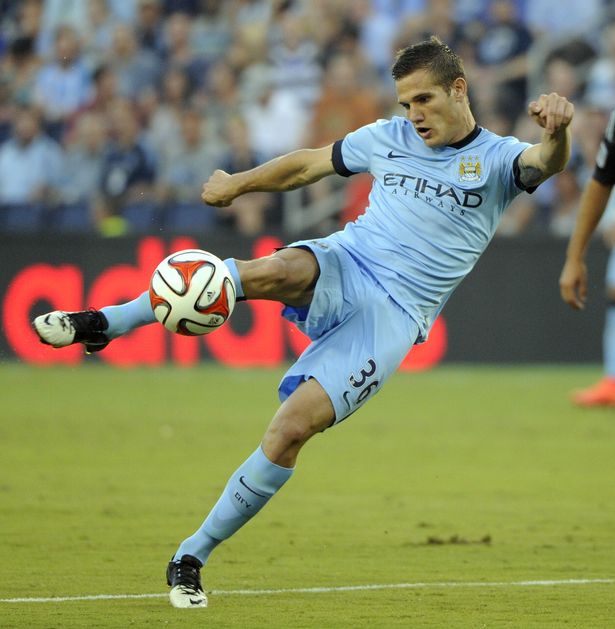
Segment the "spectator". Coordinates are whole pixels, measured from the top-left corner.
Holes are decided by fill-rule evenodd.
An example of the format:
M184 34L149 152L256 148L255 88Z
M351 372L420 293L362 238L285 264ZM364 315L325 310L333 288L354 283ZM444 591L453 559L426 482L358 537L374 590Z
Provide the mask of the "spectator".
M592 176L596 158L609 118L610 108L597 107L586 103L576 107L575 114L576 122L573 126L573 139L574 145L579 155L579 166L578 177L581 187L584 187ZM613 218L609 211L609 218Z
M18 6L17 13L16 36L28 38L32 39L35 43L36 54L40 53L39 40L39 36L41 32L42 25L43 5L42 0L25 0Z
M419 19L427 4L425 0L403 0L399 1L381 0L374 2L367 0L360 0L357 2L353 2L351 7L353 20L357 26L361 47L366 57L382 78L388 78L389 69L392 63L394 54L393 44L400 20L414 20Z
M164 202L200 203L203 182L207 180L213 171L220 166L222 156L217 148L209 145L204 136L203 122L199 113L194 110L188 110L183 113L181 120L181 137L173 154L168 154L162 163L159 181L159 197Z
M40 60L34 52L34 43L32 38L19 36L11 42L8 52L0 63L0 81L6 88L15 105L26 106L33 102L36 79L40 68Z
M0 145L7 140L10 136L14 111L14 104L12 100L8 83L0 74Z
M151 114L148 121L147 138L155 152L166 160L171 159L180 148L181 140L182 118L189 101L190 91L189 79L186 72L181 67L171 67L165 74L163 78L161 99L154 95L155 101L151 106Z
M378 97L378 90L361 84L358 78L360 74L353 57L346 54L338 54L330 59L325 72L323 89L319 98L315 105L310 127L311 131L311 139L305 143L315 147L326 146L344 137L350 132L381 117L383 108ZM369 179L368 190L371 185L371 177L363 174L358 180L346 183L348 202L341 210L340 221L354 220L367 206L367 195L361 198L360 194L366 190L362 184L365 179ZM340 187L340 182L330 178L325 178L311 185L304 193L310 201L315 202L325 199L334 190ZM357 209L362 202L362 207Z
M231 119L240 115L240 97L237 80L231 66L224 60L220 60L212 66L208 74L206 88L198 94L199 107L206 113L208 138L221 144L225 144L225 132Z
M541 0L525 3L525 18L528 26L536 36L550 38L556 40L581 32L589 37L592 30L597 28L603 15L603 0L585 0L581 2L568 2L564 3L560 0Z
M140 49L138 43L134 29L128 24L118 24L114 31L112 48L108 53L108 59L107 63L117 77L119 96L135 101L141 94L147 90L155 89L160 79L160 63L155 54L148 50Z
M42 110L47 127L54 137L59 138L63 131L63 126L67 119L90 99L92 92L91 75L81 59L80 44L77 33L73 27L65 25L58 28L56 32L55 45L55 61L45 64L38 73L35 84L34 93L34 101Z
M197 87L202 86L205 81L207 66L204 60L196 55L191 39L192 29L192 21L188 14L179 12L171 15L166 22L164 35L165 49L164 59L167 67L182 68L189 78L190 83Z
M136 30L137 38L141 47L154 53L161 59L164 53L164 24L162 12L162 0L139 0L136 24Z
M415 16L411 15L403 23L402 29L398 34L394 46L395 50L402 48L409 42L415 42L427 39L433 34L437 36L444 42L455 50L464 47L465 34L461 25L455 21L455 13L452 0L431 0L427 4L424 12ZM466 65L469 59L465 59Z
M324 146L344 137L348 133L381 117L382 108L378 98L378 90L372 85L362 85L359 81L360 69L355 66L352 58L346 55L337 55L330 60L325 71L323 89L315 104L311 125L311 140L308 144L315 147Z
M584 100L591 105L603 109L608 109L612 107L615 102L615 21L608 23L603 29L601 39L601 54L591 65L588 74ZM592 159L589 163L593 163Z
M238 0L232 4L231 9L234 23L239 30L246 26L261 25L266 26L270 23L273 13L272 9L274 3L267 0Z
M564 238L570 236L574 228L580 197L581 189L573 164L571 169L569 168L558 174L554 181L555 185L555 193L550 212L548 228L549 233L557 237Z
M111 113L111 140L103 155L101 170L102 170L100 189L95 208L95 221L104 234L111 224L115 230L116 218L125 204L137 202L149 202L154 198L153 185L155 174L155 165L153 157L146 148L140 137L141 132L135 111L129 102L119 102L113 105Z
M219 209L222 223L231 227L239 233L246 236L253 236L262 232L267 224L280 226L280 204L274 202L274 196L270 193L258 192L244 195L235 199L231 206ZM260 160L253 150L249 142L247 125L241 117L230 118L227 124L226 135L229 142L229 148L226 159L222 159L220 167L227 172L232 173L248 170L259 164Z
M89 23L88 8L89 3L82 0L45 0L41 3L42 9L37 45L39 53L46 59L52 59L56 47L57 33L61 26L70 26L75 33L87 33Z
M22 108L16 112L12 138L0 146L0 204L24 204L56 200L61 177L63 156L61 148L57 143L42 133L40 117L33 108Z
M245 99L242 113L246 126L251 148L261 161L266 161L276 156L299 148L303 144L305 131L309 120L308 112L303 108L300 99L290 90L281 90L275 87L272 72L268 70L264 70L258 80L254 80L253 85L249 88L251 96Z
M306 110L310 108L318 97L320 90L321 69L318 63L318 50L313 40L307 37L303 17L287 10L279 20L280 32L279 41L272 45L270 57L273 68L272 77L278 92L287 92L299 101L299 105Z
M513 0L494 0L489 7L489 19L484 31L476 40L476 60L479 66L477 76L487 99L482 108L504 113L513 121L526 111L527 99L527 78L528 66L527 55L532 43L532 34L519 19Z
M76 123L72 139L65 148L65 156L60 195L61 201L68 204L79 203L90 203L99 185L102 176L103 154L107 140L106 127L106 122L102 115L93 111L82 114Z
M553 55L547 62L545 69L545 91L549 92L556 91L560 94L565 96L572 101L579 101L583 93L583 77L579 75L574 64L564 57L557 55Z
M107 0L108 7L114 19L118 22L133 26L136 21L137 9L137 4L138 0Z
M201 9L201 4L200 0L163 0L163 11L166 16L178 11L187 14L194 18Z
M87 60L88 65L92 68L97 67L103 63L106 53L111 47L113 39L113 35L117 22L110 10L107 0L89 0L88 5L89 10L88 13L89 20L88 27L88 34L84 43L84 54Z
M221 0L201 0L201 13L194 23L194 45L195 53L201 57L208 65L224 57L232 39L231 22L229 18L228 11Z
M95 112L108 117L111 106L119 96L117 78L113 70L108 65L101 65L93 72L93 89L91 98L79 112L77 112L77 116L83 112Z

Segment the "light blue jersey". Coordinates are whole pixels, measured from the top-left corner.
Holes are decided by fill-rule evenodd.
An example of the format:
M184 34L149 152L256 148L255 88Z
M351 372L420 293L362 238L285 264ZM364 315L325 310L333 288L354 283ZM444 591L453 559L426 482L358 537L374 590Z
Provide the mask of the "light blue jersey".
M511 137L501 137L477 126L465 140L454 145L437 148L428 147L405 118L395 117L390 120L381 120L352 132L334 145L333 162L337 172L347 176L354 173L368 172L375 178L365 214L332 237L351 253L397 303L413 317L419 326L420 340L424 340L433 322L453 291L473 267L493 236L503 211L523 189L516 175L518 155L530 145Z
M340 175L369 171L375 178L366 213L343 230L321 239L295 242L288 246L308 248L318 260L320 273L309 308L284 308L283 315L311 337L312 343L283 377L279 388L280 400L286 399L304 380L315 377L329 396L335 410L335 424L349 416L380 390L385 381L393 374L414 343L424 341L433 322L455 288L470 271L493 236L503 210L523 188L518 181L517 158L528 145L513 138L503 138L478 127L465 139L455 145L435 149L427 147L407 120L398 117L363 127L333 145L333 165Z

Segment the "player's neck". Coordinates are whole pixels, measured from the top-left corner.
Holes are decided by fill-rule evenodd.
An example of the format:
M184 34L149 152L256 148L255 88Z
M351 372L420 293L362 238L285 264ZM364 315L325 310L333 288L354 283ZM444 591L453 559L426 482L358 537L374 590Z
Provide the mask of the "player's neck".
M480 132L480 129L474 121L474 125L470 131L460 139L454 142L450 142L447 146L453 148L458 149L462 148L473 141L477 137Z
M463 143L471 134L475 132L476 126L476 122L470 110L468 109L462 116L460 122L458 132L454 136L449 143L449 146Z

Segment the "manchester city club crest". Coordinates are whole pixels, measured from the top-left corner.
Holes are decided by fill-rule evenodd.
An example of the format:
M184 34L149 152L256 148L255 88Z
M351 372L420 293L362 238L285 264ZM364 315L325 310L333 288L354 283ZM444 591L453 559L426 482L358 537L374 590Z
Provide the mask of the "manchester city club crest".
M478 182L481 178L481 166L478 155L462 155L459 164L459 181L464 182Z

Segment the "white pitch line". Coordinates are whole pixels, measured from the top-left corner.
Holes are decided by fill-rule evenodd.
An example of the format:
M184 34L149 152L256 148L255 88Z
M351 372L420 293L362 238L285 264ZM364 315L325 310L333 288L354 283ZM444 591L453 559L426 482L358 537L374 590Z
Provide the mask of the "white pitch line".
M267 589L213 590L207 593L216 596L238 595L245 596L259 596L281 594L302 594L386 590L409 589L451 588L490 588L523 587L569 586L600 584L615 584L615 578L600 578L594 579L533 580L508 582L430 582L352 585L344 586ZM12 598L0 599L0 603L48 603L80 601L144 599L166 598L169 594L154 593L150 594L106 594L60 597L48 597Z

